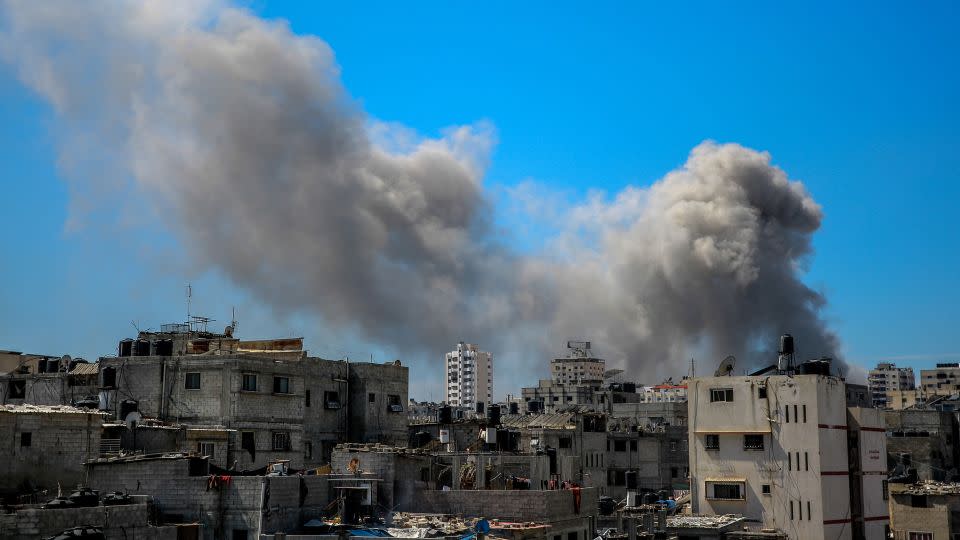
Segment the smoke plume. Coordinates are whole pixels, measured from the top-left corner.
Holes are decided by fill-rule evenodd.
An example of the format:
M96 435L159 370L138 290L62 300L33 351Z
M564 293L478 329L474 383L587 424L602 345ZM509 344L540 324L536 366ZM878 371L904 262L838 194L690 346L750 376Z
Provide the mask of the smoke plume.
M493 232L493 210L481 182L496 135L488 124L452 127L439 138L419 138L408 130L369 118L343 87L333 52L321 39L293 34L287 25L215 2L95 2L7 0L3 4L0 52L24 82L50 103L56 114L62 168L74 199L74 212L95 211L106 193L121 191L128 203L164 222L195 262L218 270L274 308L314 312L333 328L357 331L372 342L406 351L424 352L437 359L459 339L474 341L506 359L497 369L534 373L568 336L590 338L614 364L621 363L640 379L683 374L691 354L706 355L710 366L727 353L750 356L774 351L776 334L790 330L809 354L837 354L838 342L818 315L825 299L798 279L822 213L803 186L770 164L770 156L732 144L703 143L692 150L686 163L646 189L628 188L609 200L599 196L568 209L555 239L538 254L520 254Z

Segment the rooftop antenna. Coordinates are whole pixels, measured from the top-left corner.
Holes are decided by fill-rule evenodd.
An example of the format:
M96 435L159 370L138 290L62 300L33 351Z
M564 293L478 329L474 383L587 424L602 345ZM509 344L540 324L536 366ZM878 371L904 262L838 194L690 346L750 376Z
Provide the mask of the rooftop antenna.
M729 355L721 362L715 373L715 377L728 376L733 374L736 359L733 355Z
M690 376L691 378L695 378L695 361L693 357L691 357L690 364Z
M188 323L191 319L191 308L192 290L192 286L189 282L186 287L186 295L187 317Z

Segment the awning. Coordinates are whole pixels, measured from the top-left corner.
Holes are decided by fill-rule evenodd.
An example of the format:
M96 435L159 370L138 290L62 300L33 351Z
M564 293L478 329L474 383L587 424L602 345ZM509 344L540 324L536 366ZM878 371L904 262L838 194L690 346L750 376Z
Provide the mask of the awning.
M704 479L704 482L709 483L745 483L747 478L741 477L709 477Z

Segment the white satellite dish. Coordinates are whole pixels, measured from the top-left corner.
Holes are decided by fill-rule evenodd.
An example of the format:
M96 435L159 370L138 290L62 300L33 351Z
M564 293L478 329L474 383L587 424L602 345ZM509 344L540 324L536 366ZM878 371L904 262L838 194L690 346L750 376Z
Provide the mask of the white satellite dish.
M728 376L732 375L736 360L734 356L730 355L725 358L720 364L718 368L715 373L716 377L724 376Z

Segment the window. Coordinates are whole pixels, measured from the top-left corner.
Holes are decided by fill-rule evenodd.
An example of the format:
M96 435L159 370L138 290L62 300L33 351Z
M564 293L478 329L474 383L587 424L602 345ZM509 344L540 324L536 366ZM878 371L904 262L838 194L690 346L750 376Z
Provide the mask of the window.
M794 421L799 423L798 407L795 403L793 406L794 417Z
M806 423L807 421L807 409L805 403L802 407L803 418L803 422Z
M671 474L671 478L675 479L676 478L678 477L679 472L678 467L671 467L670 470Z
M807 520L810 521L811 519L811 503L808 499L806 506L807 506Z
M710 402L733 402L733 390L728 388L729 389L710 389Z
M103 387L108 388L112 388L116 387L116 369L112 367L107 367L102 370L102 381Z
M888 480L882 480L882 496L884 501L888 500L889 496L888 484Z
M242 378L241 391L247 391L252 392L257 391L257 375L250 373L242 373Z
M214 456L215 452L215 444L210 442L197 442L197 453L203 456Z
M567 535L567 540L578 540L578 532L576 531L572 531L574 532L569 532Z
M255 461L256 448L255 445L255 436L254 432L246 431L241 433L241 449L246 450L249 454L252 461Z
M232 540L248 540L248 531L243 529L232 529Z
M795 519L794 510L794 501L792 500L790 500L790 520L794 520Z
M368 403L375 403L376 399L376 394L374 393L368 393Z
M637 440L631 440L630 443L630 450L636 452L638 449L638 444Z
M274 376L273 381L273 393L278 394L289 394L290 390L289 377Z
M615 440L614 443L614 450L617 452L625 452L626 450L626 441L624 440Z
M805 450L804 454L805 470L809 472L809 454ZM799 467L799 462L798 464L798 469Z
M560 437L559 440L559 448L564 449L568 449L572 448L572 438L570 437Z
M308 388L305 391L305 407L310 407L311 405L311 392Z
M25 398L26 380L8 380L8 395L10 399L21 399Z
M767 390L766 386L758 386L757 392L758 394L758 398L761 399L766 399L767 397Z
M338 391L324 391L324 408L332 410L340 409L341 405Z
M763 484L761 487L761 493L764 495L770 495L771 493L771 486L768 484Z
M388 402L387 409L389 412L398 413L403 411L402 405L400 401L400 395L388 395Z
M705 437L705 448L708 450L718 450L720 445L719 442L719 434L707 434Z
M193 373L185 373L185 379L184 388L191 390L200 390L200 373L195 372Z
M928 504L927 495L911 495L910 506L916 508L927 508Z
M20 447L30 447L32 443L32 432L21 432Z
M790 421L790 412L789 405L784 406L785 414L785 423L789 423Z
M764 450L764 439L762 434L744 434L744 450Z
M788 471L792 471L792 455L789 451L785 454L787 454L788 462Z
M707 498L726 500L743 500L743 483L713 483L713 496Z
M669 448L670 452L676 452L678 447L678 441L676 440L670 440L669 443Z
M272 432L272 449L275 451L287 451L291 449L290 440L290 436L288 432L282 431Z
M908 532L908 540L933 540L934 537L932 532Z

